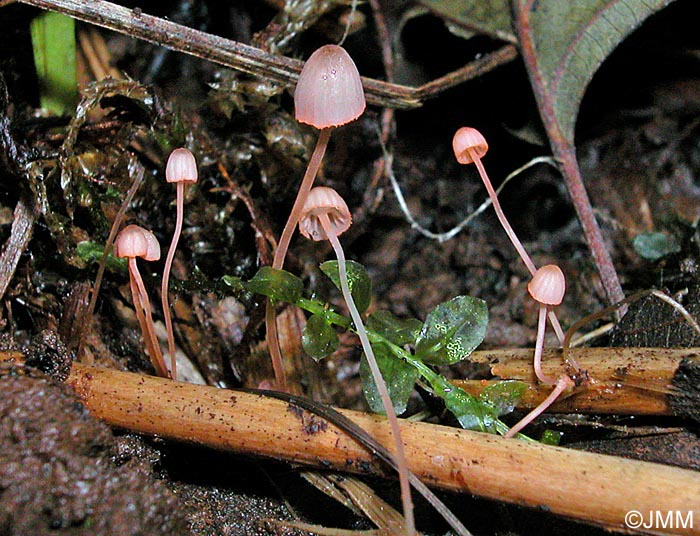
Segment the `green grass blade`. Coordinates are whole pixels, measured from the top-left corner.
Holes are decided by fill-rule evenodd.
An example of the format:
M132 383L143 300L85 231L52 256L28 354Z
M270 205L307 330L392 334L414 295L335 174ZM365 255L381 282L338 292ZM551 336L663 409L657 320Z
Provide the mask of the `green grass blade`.
M39 83L41 107L48 111L59 115L73 112L77 103L78 95L76 73L76 50L75 27L74 19L57 13L46 12L36 17L31 23L31 32L35 64Z

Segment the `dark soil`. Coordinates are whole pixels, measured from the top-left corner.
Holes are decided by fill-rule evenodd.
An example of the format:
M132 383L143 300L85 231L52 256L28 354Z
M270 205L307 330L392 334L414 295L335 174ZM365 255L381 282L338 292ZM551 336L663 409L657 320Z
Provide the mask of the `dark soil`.
M0 449L2 456L0 467L0 533L9 535L92 534L155 535L188 533L188 527L181 503L164 482L154 478L151 462L158 459L157 451L150 452L150 459L131 444L129 438L116 438L107 426L93 418L69 389L33 369L3 364L0 368Z

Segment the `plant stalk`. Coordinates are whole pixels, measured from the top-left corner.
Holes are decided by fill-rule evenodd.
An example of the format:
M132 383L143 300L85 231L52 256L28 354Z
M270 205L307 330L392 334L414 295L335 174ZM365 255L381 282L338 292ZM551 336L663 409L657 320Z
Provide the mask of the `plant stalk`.
M400 421L401 435L406 446L409 468L420 478L434 486L546 510L615 530L626 530L624 519L628 511L685 511L700 503L700 473L678 468L522 441L426 423ZM316 416L298 410L294 404L261 395L190 384L74 363L67 382L95 416L113 425L140 433L203 445L218 449L267 457L339 471L382 474L382 466L374 456L339 429ZM348 410L337 410L393 451L394 441L385 417ZM659 533L700 534L700 522L690 527L657 528Z

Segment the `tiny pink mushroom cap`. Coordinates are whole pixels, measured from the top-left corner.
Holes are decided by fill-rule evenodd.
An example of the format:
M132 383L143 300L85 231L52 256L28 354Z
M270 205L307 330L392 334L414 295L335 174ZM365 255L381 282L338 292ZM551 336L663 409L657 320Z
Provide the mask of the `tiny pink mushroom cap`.
M169 183L183 182L184 183L195 183L198 178L198 172L195 158L191 151L185 148L178 148L171 153L168 159L166 167L166 181Z
M127 226L119 232L115 240L114 248L116 256L129 258L140 257L148 261L155 261L160 259L161 252L159 243L153 233L137 225L131 225Z
M553 306L558 305L562 302L565 292L566 287L564 274L558 266L549 264L538 269L528 285L528 290L533 299L542 304Z
M453 138L453 148L456 159L461 164L470 164L474 162L469 150L471 148L476 154L478 158L482 158L488 150L488 145L482 134L476 129L469 127L461 127L455 134Z
M296 120L320 129L339 126L355 120L364 112L366 105L364 92L360 76L356 66L349 54L339 45L325 45L316 50L305 63L298 80L294 94Z
M310 191L302 210L302 214L299 223L299 230L302 235L315 241L319 241L328 239L319 219L320 214L327 214L332 228L337 236L346 231L350 226L352 222L351 214L343 198L332 188L320 186L314 188Z

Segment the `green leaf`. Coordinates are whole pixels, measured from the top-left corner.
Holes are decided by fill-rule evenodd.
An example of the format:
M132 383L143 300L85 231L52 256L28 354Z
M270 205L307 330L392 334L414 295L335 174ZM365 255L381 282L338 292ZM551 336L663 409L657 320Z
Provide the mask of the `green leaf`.
M348 279L348 284L352 297L359 312L362 313L369 307L371 299L371 281L363 265L351 260L346 260L346 267ZM326 276L330 278L338 289L341 289L340 279L337 261L326 261L320 265L320 269Z
M485 34L513 43L518 42L512 31L509 0L420 0L420 3L447 21L448 25L453 24L474 32Z
M410 364L392 354L385 344L372 345L381 374L385 381L395 412L400 415L406 410L408 400L419 377L420 373ZM364 394L372 412L384 414L385 410L375 383L365 354L363 352L360 363L360 373Z
M277 301L292 303L296 302L302 295L303 285L301 279L287 271L274 269L268 266L262 266L252 279L243 283L244 288L250 292L261 294Z
M367 329L382 336L397 346L403 346L415 342L422 326L422 322L416 318L402 319L397 317L389 311L381 310L372 313L368 318L366 324Z
M427 317L416 342L416 356L428 363L435 364L451 364L466 359L476 347L482 342L485 335L488 318L488 311L484 301L470 296L457 296L449 301L438 305Z
M446 389L441 392L435 391L444 400L446 408L455 416L460 424L464 429L475 430L486 432L493 432L497 416L495 410L460 388L456 387L450 389Z
M542 443L548 445L558 446L560 444L561 438L564 434L562 432L546 429L542 434L540 441Z
M240 277L236 276L224 275L221 280L229 287L235 291L238 292L245 290L243 283Z
M321 316L315 315L311 315L307 321L302 333L302 345L305 352L310 356L317 361L326 357L335 351L339 345L339 337L333 326Z
M76 246L76 254L82 262L87 264L98 263L101 261L104 251L104 245L89 241L81 241ZM111 254L107 256L106 267L111 270L116 270L125 271L127 268L127 260L122 258L118 258Z
M527 384L520 381L508 380L498 382L487 387L480 393L479 398L483 403L487 404L494 409L495 414L499 416L511 413L528 389Z
M47 12L39 15L32 20L30 27L35 66L39 83L41 106L48 111L58 114L72 113L75 109L78 99L76 63L75 24L73 18L57 13Z
M554 117L565 140L571 144L574 140L574 130L580 104L587 86L600 65L617 46L650 15L670 4L672 0L579 0L573 1L551 0L513 0L520 41L524 44L523 51L533 84L542 85L543 97L550 101ZM530 52L534 53L534 58L529 57Z
M639 234L634 238L633 243L634 248L638 255L647 260L656 261L667 255L680 252L680 246L675 238L664 233L653 232Z

